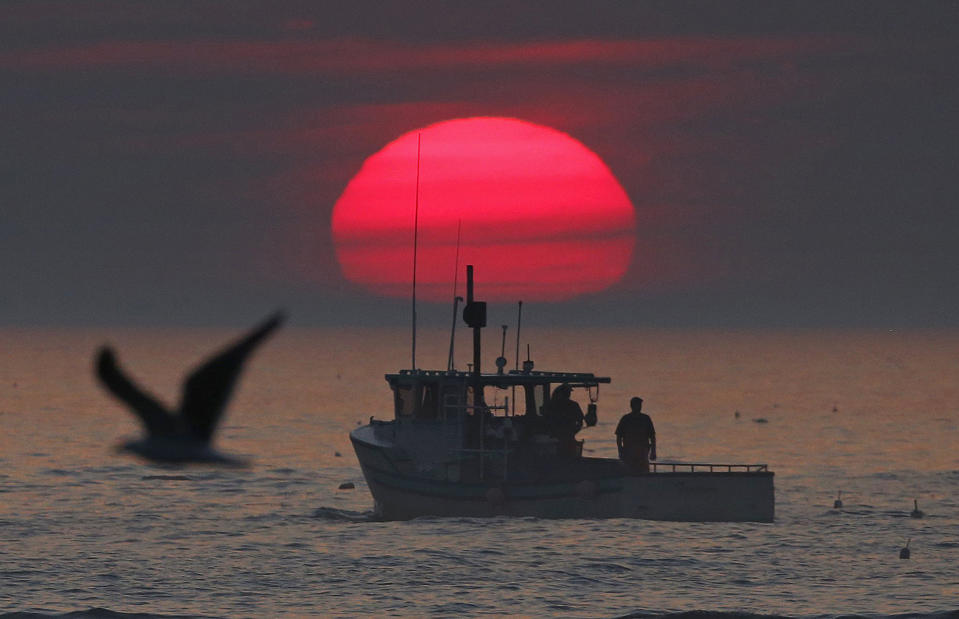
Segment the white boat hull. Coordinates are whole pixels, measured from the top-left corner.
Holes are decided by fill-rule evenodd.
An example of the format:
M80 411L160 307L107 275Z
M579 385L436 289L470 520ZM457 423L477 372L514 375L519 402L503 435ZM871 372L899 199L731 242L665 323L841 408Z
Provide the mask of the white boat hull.
M354 431L351 437L366 480L374 499L376 514L383 519L400 520L426 516L451 517L483 517L506 516L550 518L632 518L675 521L736 521L771 522L774 517L774 500L773 473L768 471L660 472L630 474L611 465L614 461L595 458L581 458L584 463L603 463L606 473L562 480L517 482L497 480L467 482L442 479L403 469L392 457L389 446L361 439L372 435Z

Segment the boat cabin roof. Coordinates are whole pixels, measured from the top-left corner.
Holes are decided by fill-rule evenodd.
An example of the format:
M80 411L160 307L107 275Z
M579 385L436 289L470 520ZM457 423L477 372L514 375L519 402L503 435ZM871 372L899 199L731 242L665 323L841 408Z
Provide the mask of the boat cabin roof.
M394 393L396 420L409 419L429 422L462 417L474 408L471 389L477 379L475 374L467 371L413 370L403 370L385 377ZM484 373L479 376L479 384L484 392L488 386L496 391L514 388L512 394L516 399L512 408L508 408L508 396L499 405L497 397L488 393L478 401L487 411L498 410L507 416L510 409L522 414L540 415L554 385L567 384L573 388L582 388L589 391L591 401L598 399L598 388L601 383L610 383L610 378L587 373L536 371L513 371L501 373Z
M484 373L480 375L480 382L484 385L490 385L500 387L527 385L537 385L557 383L567 383L573 387L587 387L612 382L609 377L596 376L590 373L512 370L504 373ZM461 382L466 383L475 379L475 375L471 372L454 370L418 370L402 370L398 373L385 375L386 380L392 385L401 383L408 384L412 382L433 382L438 381L452 383Z

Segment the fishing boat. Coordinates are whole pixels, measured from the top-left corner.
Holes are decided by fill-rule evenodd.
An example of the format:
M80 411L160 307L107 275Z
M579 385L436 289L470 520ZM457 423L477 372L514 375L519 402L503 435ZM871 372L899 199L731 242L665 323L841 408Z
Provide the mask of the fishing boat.
M766 464L651 463L648 472L627 468L619 459L582 456L582 440L570 446L550 434L546 412L551 392L560 384L588 397L587 425L595 422L600 385L610 383L610 378L582 372L538 371L528 357L522 367L507 371L503 353L496 359L494 372L482 372L481 329L486 326L486 303L473 300L472 266L467 267L467 297L462 318L473 331L473 362L468 371L452 369L452 359L446 370L415 369L407 369L384 376L394 396L391 419L370 418L370 422L351 431L350 438L373 498L377 517L391 521L427 516L445 517L632 518L673 521L771 522L774 517L774 474Z

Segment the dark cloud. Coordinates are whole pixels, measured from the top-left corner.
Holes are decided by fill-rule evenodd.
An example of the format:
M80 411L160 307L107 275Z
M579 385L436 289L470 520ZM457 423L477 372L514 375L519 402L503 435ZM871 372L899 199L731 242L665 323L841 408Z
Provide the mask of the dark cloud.
M0 6L0 264L0 323L119 322L243 322L276 303L286 303L306 321L349 322L391 319L392 307L344 282L335 260L328 224L332 205L365 158L402 133L448 118L478 115L516 116L568 132L601 155L637 206L637 246L629 277L609 291L543 310L550 318L589 322L597 315L647 324L954 324L959 293L949 283L959 252L952 238L956 225L959 96L956 3L732 3L489 4L481 9L458 3L327 3L83 2L8 2Z
M570 41L430 43L408 43L352 38L242 41L205 39L144 41L122 39L34 49L23 49L0 55L0 68L27 72L90 69L110 70L133 69L149 72L183 74L263 73L270 75L355 75L359 73L418 73L450 70L457 74L515 69L542 71L552 68L605 67L629 68L630 72L655 77L711 73L757 62L772 63L808 56L830 54L852 55L868 44L863 40L852 37L806 35L802 37L729 39L686 37L644 40L614 40L578 39Z

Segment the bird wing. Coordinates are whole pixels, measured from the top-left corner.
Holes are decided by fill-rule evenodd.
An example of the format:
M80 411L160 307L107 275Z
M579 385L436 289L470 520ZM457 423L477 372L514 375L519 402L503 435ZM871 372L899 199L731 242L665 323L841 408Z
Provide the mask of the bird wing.
M160 402L133 383L118 366L115 355L112 349L108 347L104 347L99 350L96 363L96 375L104 386L116 397L122 401L135 413L145 426L150 436L170 436L177 433L176 419Z
M190 374L184 384L180 412L183 422L196 438L203 441L210 441L220 418L227 405L237 379L247 358L258 345L284 321L285 317L282 312L277 312L237 341L205 361Z

